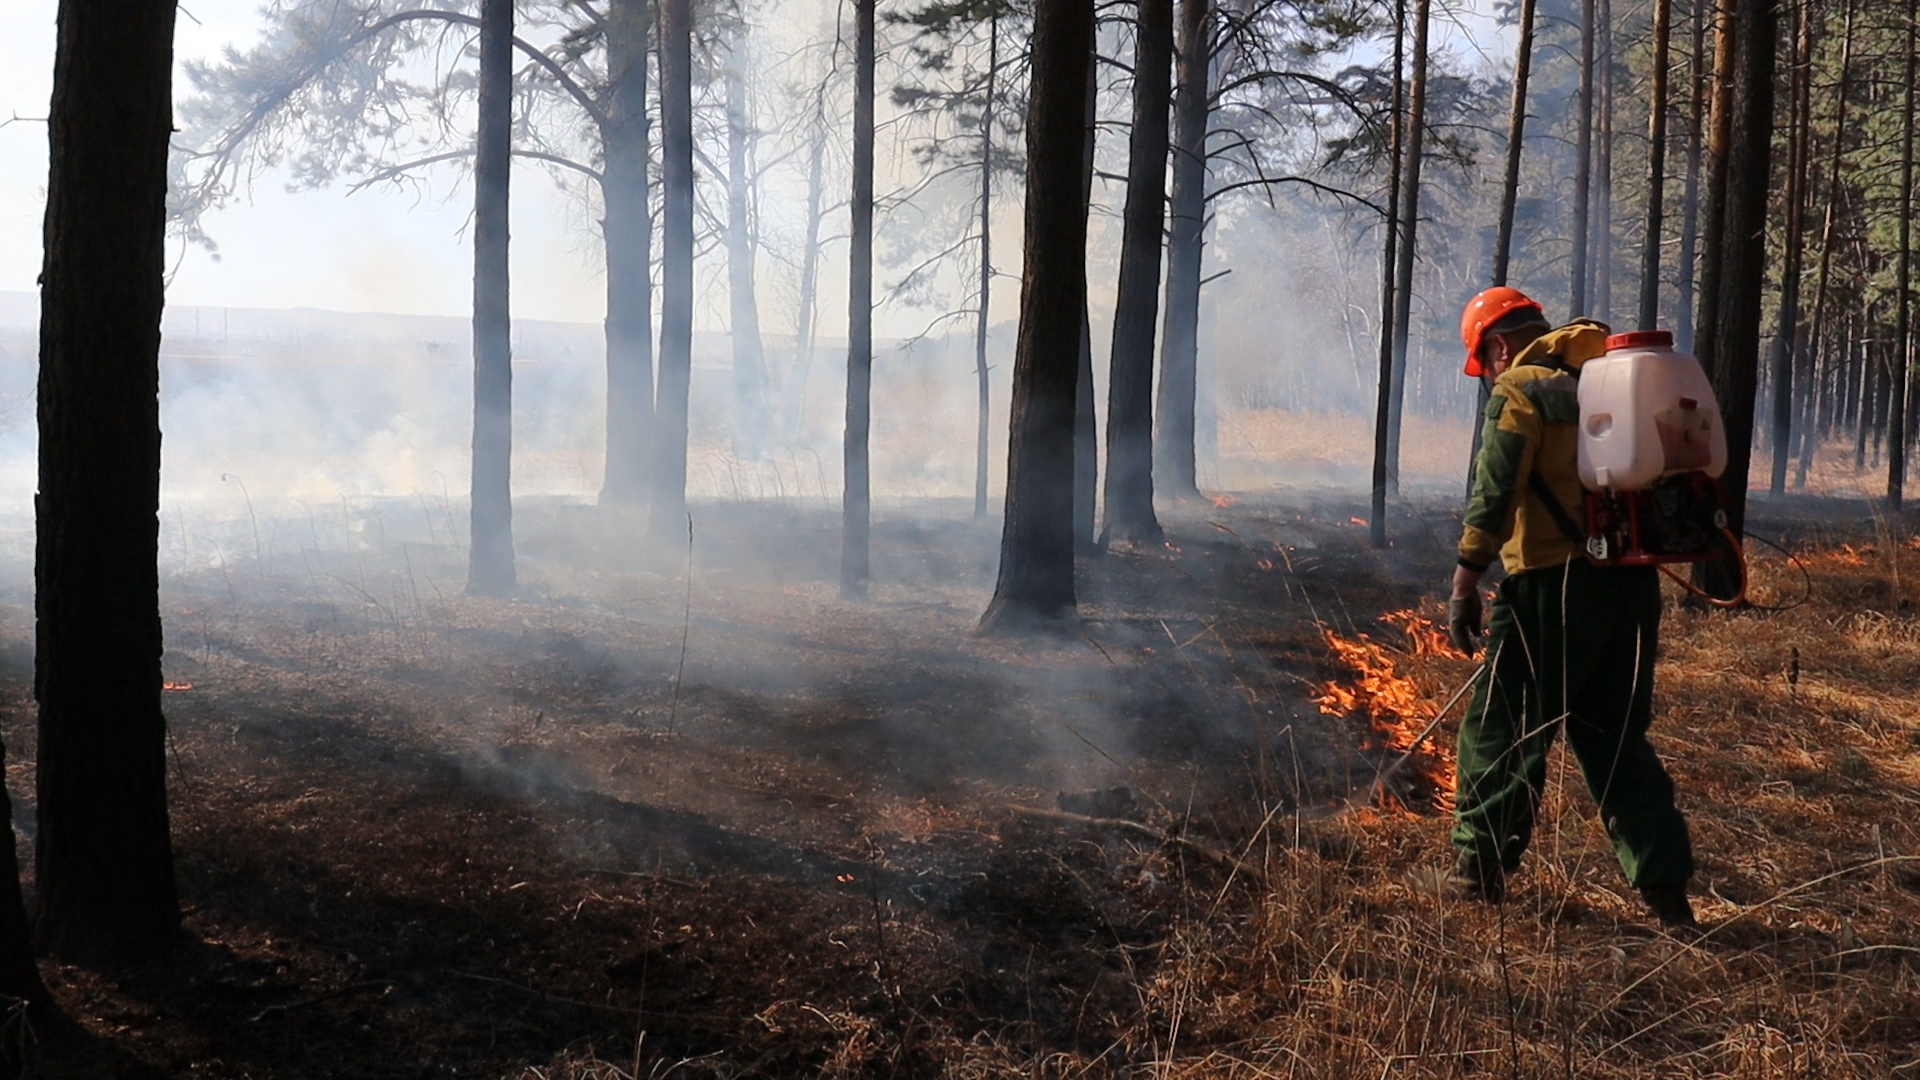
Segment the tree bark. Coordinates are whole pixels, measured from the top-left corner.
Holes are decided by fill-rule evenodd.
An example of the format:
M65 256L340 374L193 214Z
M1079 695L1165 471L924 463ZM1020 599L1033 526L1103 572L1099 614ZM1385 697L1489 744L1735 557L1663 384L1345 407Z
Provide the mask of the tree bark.
M1648 178L1646 224L1643 240L1637 324L1641 330L1657 329L1659 318L1659 296L1667 139L1668 69L1670 48L1671 0L1654 0L1653 25L1653 57L1650 79Z
M1406 129L1403 140L1404 172L1400 193L1402 204L1400 215L1403 235L1398 247L1396 268L1392 395L1388 420L1386 463L1387 490L1396 495L1399 491L1399 454L1404 411L1413 278L1417 259L1417 240L1424 138L1431 0L1418 0L1415 11Z
M1387 548L1386 507L1388 487L1388 434L1394 388L1395 288L1400 221L1399 216L1403 150L1404 47L1406 32L1406 0L1395 0L1392 97L1389 122L1389 183L1382 262L1381 312L1370 512L1370 541L1377 550Z
M802 254L796 328L796 376L792 381L790 419L787 426L789 438L797 441L804 436L805 415L816 334L818 271L824 176L824 158L827 140L823 93L816 101L814 128L810 136L805 236Z
M1182 0L1177 45L1177 88L1174 95L1172 177L1167 254L1166 309L1163 322L1162 361L1156 399L1155 478L1158 488L1177 499L1198 496L1195 450L1199 298L1207 203L1206 135L1209 122L1211 0Z
M692 0L660 0L660 38L663 208L662 213L662 300L658 386L656 391L652 493L649 530L657 543L677 542L685 534L688 419L694 299L694 188L691 83Z
M648 168L651 155L651 121L647 103L647 62L651 13L649 0L615 0L607 7L608 121L600 130L603 144L607 310L605 322L607 376L606 455L601 503L632 508L643 504L647 491L647 461L653 409L652 222L648 191Z
M1153 506L1153 365L1165 208L1165 177L1168 152L1170 73L1173 44L1173 0L1138 0L1133 96L1128 173L1110 363L1105 494L1106 522L1101 544L1158 544L1163 537Z
M1085 93L1093 42L1092 0L1036 0L1031 41L1031 75L1027 135L1027 185L1020 327L1014 363L1006 498L1000 565L994 597L982 618L982 630L1006 631L1071 622L1075 617L1073 507L1074 445L1079 319L1086 300L1086 207L1083 195Z
M1710 374L1719 346L1721 283L1726 265L1726 246L1723 242L1727 202L1728 164L1732 136L1736 10L1743 0L1717 0L1715 27L1715 51L1711 83L1713 91L1706 151L1705 203L1703 208L1701 256L1699 268L1695 355Z
M1784 496L1794 428L1795 385L1800 351L1799 298L1802 267L1810 133L1811 12L1804 0L1797 7L1798 29L1792 67L1789 73L1790 100L1785 202L1785 245L1773 355L1770 495ZM1810 372L1799 373L1805 381L1803 395L1810 398L1814 386ZM1811 419L1811 410L1804 410L1803 421Z
M1074 537L1076 552L1083 555L1098 555L1095 532L1099 476L1098 471L1098 439L1090 313L1084 301L1081 310L1080 351L1077 377L1074 437ZM1083 217L1090 214L1095 165L1097 122L1097 75L1098 59L1097 41L1092 44L1086 75L1087 85L1084 118L1082 191Z
M1911 221L1913 213L1915 127L1916 35L1920 17L1920 0L1909 0L1907 6L1904 78L1904 103L1895 284L1896 294L1896 321L1889 394L1887 499L1890 509L1899 510L1903 501L1907 443L1908 356L1912 339Z
M1730 460L1721 481L1728 500L1729 527L1735 537L1744 536L1746 497L1751 463L1766 252L1766 224L1773 125L1777 22L1773 0L1739 0L1735 73L1737 96L1730 125L1722 229L1724 262L1718 275L1719 300L1714 324L1701 327L1712 332L1709 368L1725 425ZM1729 596L1738 586L1728 559L1696 564L1696 580L1716 595Z
M1695 297L1696 255L1700 215L1700 188L1704 121L1706 114L1705 11L1712 0L1692 0L1689 71L1690 85L1687 138L1687 169L1684 183L1677 272L1678 283L1675 322L1675 341L1683 351L1693 352L1695 343Z
M978 521L986 516L989 458L990 390L988 355L988 339L992 275L991 240L991 217L994 109L999 57L999 11L997 7L989 18L989 60L982 111L979 216L980 257L979 261L975 353L977 400L975 459L974 517Z
M1595 191L1597 211L1594 215L1594 314L1601 322L1612 323L1613 232L1612 197L1615 103L1614 36L1610 0L1598 0L1598 70L1597 136L1595 148Z
M57 956L86 964L150 955L176 940L179 918L169 834L161 695L162 625L158 607L157 530L161 444L158 363L165 263L166 171L171 114L173 0L64 0L59 7L51 105L41 300L35 577L38 825L34 914L39 941ZM25 981L32 960L18 955L19 927L5 922L13 901L0 882L0 976ZM35 985L0 988L30 998Z
M727 238L730 329L734 399L732 437L735 455L750 461L764 458L771 419L766 367L755 287L755 244L752 233L751 189L754 182L747 165L753 133L748 111L746 79L743 72L745 28L734 28L734 52L729 55L724 79L727 97L728 163L728 217Z
M875 0L856 0L856 73L851 214L852 221L849 302L849 347L847 363L843 463L844 473L841 593L850 598L865 598L870 572L869 436L872 353L872 273L875 76Z
M1590 202L1592 187L1596 0L1583 0L1580 40L1580 75L1577 101L1574 212L1570 277L1569 316L1582 316L1588 313L1589 240L1591 235Z
M511 519L511 358L508 261L508 218L512 123L513 0L484 0L481 11L478 123L474 168L475 185L473 338L474 344L474 400L468 591L477 595L504 596L516 588Z
M1502 188L1491 284L1504 287L1508 281L1513 228L1523 149L1527 99L1533 46L1536 0L1523 0L1520 10L1519 39L1515 63ZM1670 0L1655 0L1663 7Z

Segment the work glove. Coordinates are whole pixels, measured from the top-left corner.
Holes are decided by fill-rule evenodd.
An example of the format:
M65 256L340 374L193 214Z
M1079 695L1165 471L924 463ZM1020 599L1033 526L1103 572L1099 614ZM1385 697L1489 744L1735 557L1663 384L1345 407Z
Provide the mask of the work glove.
M1480 647L1479 639L1482 633L1483 619L1482 599L1479 590L1475 589L1467 595L1453 598L1449 602L1448 633L1450 642L1455 649L1470 657L1478 654Z

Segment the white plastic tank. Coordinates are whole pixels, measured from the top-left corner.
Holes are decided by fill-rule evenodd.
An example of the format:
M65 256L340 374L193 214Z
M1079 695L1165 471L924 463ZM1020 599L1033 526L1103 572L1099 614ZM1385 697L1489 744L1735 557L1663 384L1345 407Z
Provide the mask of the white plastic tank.
M1583 485L1592 490L1634 491L1645 489L1666 476L1700 470L1717 478L1727 466L1726 434L1709 380L1695 356L1673 349L1672 336L1668 331L1642 331L1612 335L1607 342L1607 353L1583 364L1579 379L1579 417L1578 469Z

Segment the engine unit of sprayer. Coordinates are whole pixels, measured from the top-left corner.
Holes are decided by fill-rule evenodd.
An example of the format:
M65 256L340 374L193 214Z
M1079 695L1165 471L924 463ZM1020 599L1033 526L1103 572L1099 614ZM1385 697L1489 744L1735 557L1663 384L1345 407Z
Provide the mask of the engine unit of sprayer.
M1672 336L1663 330L1611 335L1607 353L1584 364L1579 377L1580 432L1578 458L1580 477L1587 490L1584 511L1585 555L1595 563L1620 566L1706 561L1728 554L1727 518L1718 480L1727 463L1725 432L1710 383L1695 357L1672 348Z

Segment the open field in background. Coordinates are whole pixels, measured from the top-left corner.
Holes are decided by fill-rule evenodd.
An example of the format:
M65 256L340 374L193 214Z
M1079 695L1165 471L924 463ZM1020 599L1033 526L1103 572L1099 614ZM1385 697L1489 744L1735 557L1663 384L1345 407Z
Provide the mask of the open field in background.
M524 499L517 513L524 591L511 602L463 597L463 551L433 519L465 524L458 500L350 500L336 511L249 520L180 517L163 528L223 557L175 561L162 589L168 642L173 805L189 946L164 962L108 971L48 967L73 1026L44 1034L34 1075L278 1077L1300 1076L1911 1076L1920 1065L1920 711L1911 692L1920 671L1920 554L1905 522L1852 516L1851 503L1803 499L1762 509L1755 527L1801 555L1756 559L1755 597L1784 611L1668 614L1655 738L1674 769L1700 854L1701 942L1659 934L1620 878L1571 763L1556 757L1541 836L1503 909L1460 904L1440 895L1453 714L1386 801L1369 799L1372 777L1473 667L1434 645L1457 510L1418 500L1397 512L1390 552L1367 549L1355 498L1299 489L1237 492L1229 506L1170 508L1171 548L1083 566L1084 636L1034 644L971 637L991 587L997 522L972 523L962 501L883 505L876 528L874 602L851 606L836 598L837 513L798 502L698 502L693 554L635 543L639 524L568 500ZM15 810L31 836L30 614L24 563L8 564L0 684Z

